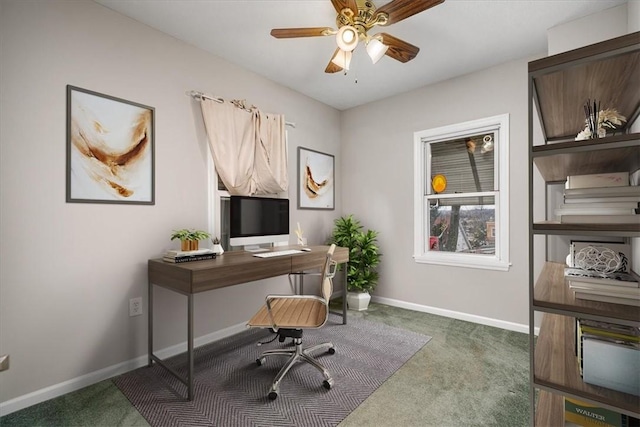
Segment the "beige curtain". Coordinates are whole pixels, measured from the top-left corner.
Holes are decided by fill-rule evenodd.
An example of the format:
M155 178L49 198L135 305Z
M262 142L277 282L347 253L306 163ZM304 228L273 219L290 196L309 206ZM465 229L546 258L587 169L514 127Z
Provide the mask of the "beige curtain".
M255 160L254 169L257 194L271 194L288 190L288 168L286 144L285 120L283 115L265 114L258 111L257 118L257 145L255 155Z
M241 108L228 101L220 102L202 98L201 103L203 117L216 170L231 195L253 195L274 194L288 190L288 174L284 116L262 113L254 107L250 109Z

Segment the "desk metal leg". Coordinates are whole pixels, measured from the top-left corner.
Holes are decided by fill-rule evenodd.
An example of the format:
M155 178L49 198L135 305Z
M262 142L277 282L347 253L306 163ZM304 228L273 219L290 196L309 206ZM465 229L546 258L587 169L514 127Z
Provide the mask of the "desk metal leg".
M188 300L188 368L188 379L187 377L188 385L187 383L188 391L188 399L189 401L193 400L193 390L194 386L193 382L194 366L194 353L193 349L194 343L194 334L193 303L194 299L192 293L187 296Z
M148 365L150 368L153 364L153 303L153 285L150 281L148 284Z
M344 272L344 276L343 295L343 324L347 325L347 283L348 267L348 263L345 263L343 268Z
M162 360L153 354L153 284L149 281L148 296L149 296L148 311L148 366L151 367L154 362L168 371L179 380L187 387L188 395L188 400L193 400L194 394L194 384L193 380L194 376L194 294L187 295L188 309L187 329L188 329L187 349L188 369L187 377L183 378L176 370L169 366Z

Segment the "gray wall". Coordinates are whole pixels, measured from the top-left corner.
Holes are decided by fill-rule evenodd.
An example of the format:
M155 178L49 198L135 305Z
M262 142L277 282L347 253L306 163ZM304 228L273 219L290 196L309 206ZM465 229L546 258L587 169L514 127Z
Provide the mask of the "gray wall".
M380 245L383 254L380 283L374 292L375 296L411 303L427 311L448 310L453 315L484 317L524 325L528 324L527 179L527 60L522 59L346 111L343 115L341 132L343 144L340 155L347 160L343 172L343 209L345 213L353 213L364 225L380 232ZM415 263L413 257L414 220L413 215L413 132L505 113L510 115L510 252L511 269L506 272L450 267Z
M0 80L2 123L0 134L0 236L0 353L11 355L11 369L0 374L0 403L146 354L147 325L145 316L128 317L128 300L143 295L146 314L146 261L177 243L168 241L171 230L184 227L207 228L206 152L203 127L198 105L184 91L195 89L231 99L244 99L267 112L283 113L297 128L288 128L292 215L293 226L299 220L311 243L323 243L331 231L334 217L341 211L339 186L336 211L296 211L296 149L297 145L339 155L339 111L313 100L185 44L90 1L2 1L0 23L1 51ZM70 84L156 107L156 206L135 206L65 203L66 85ZM282 278L218 290L196 297L196 337L245 322L263 301L265 293L287 291L289 282ZM156 337L160 349L186 340L185 298L159 289L156 304L159 319ZM337 155L338 181L341 157Z
M0 236L0 354L11 353L11 369L0 374L0 401L13 407L47 397L47 386L64 391L65 384L89 383L116 366L125 369L128 362L146 354L146 317L128 317L128 298L143 296L146 314L146 259L156 257L173 244L167 239L172 229L187 227L207 228L206 149L199 108L184 92L194 89L231 99L244 99L266 111L285 114L297 127L289 130L290 200L296 206L295 181L296 146L302 146L336 155L336 211L292 211L291 223L300 222L310 243L322 243L330 233L335 216L354 212L366 226L379 230L383 255L381 282L374 294L403 303L519 324L527 324L527 133L526 74L529 57L342 113L138 23L90 1L36 1L0 0ZM502 113L510 113L511 271L496 272L413 263L413 132ZM156 206L65 204L65 86L70 84L156 107ZM204 336L243 323L261 303L266 293L287 290L286 280L275 279L218 290L196 298L196 337ZM165 348L185 341L184 298L159 289L155 306L158 313L157 348Z

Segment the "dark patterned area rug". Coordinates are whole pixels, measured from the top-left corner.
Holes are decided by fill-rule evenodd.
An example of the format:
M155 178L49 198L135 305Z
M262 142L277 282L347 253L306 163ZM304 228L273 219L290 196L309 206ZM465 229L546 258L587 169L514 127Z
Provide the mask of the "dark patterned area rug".
M329 321L322 329L305 331L303 341L305 347L330 340L336 347L336 354L321 353L316 357L333 375L334 385L330 391L322 386L323 377L320 372L306 363L300 363L290 370L280 386L279 397L271 402L267 396L273 379L287 358L278 356L268 358L263 366L257 367L255 360L263 350L286 346L277 341L261 346L255 344L274 335L265 330L252 329L222 340L195 349L194 401L185 400L186 387L160 366L144 367L117 377L113 381L152 426L335 426L359 405L412 356L430 340L428 336L361 319L350 317L347 325L341 325L341 317L332 315ZM186 370L186 355L178 355L167 362L183 375Z

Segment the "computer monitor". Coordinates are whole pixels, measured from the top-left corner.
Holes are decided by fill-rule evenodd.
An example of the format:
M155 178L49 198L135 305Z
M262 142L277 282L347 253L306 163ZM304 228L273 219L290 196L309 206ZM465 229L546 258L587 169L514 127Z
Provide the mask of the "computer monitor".
M261 244L284 242L289 242L289 199L243 196L230 196L230 246L243 246L248 250L256 248Z

